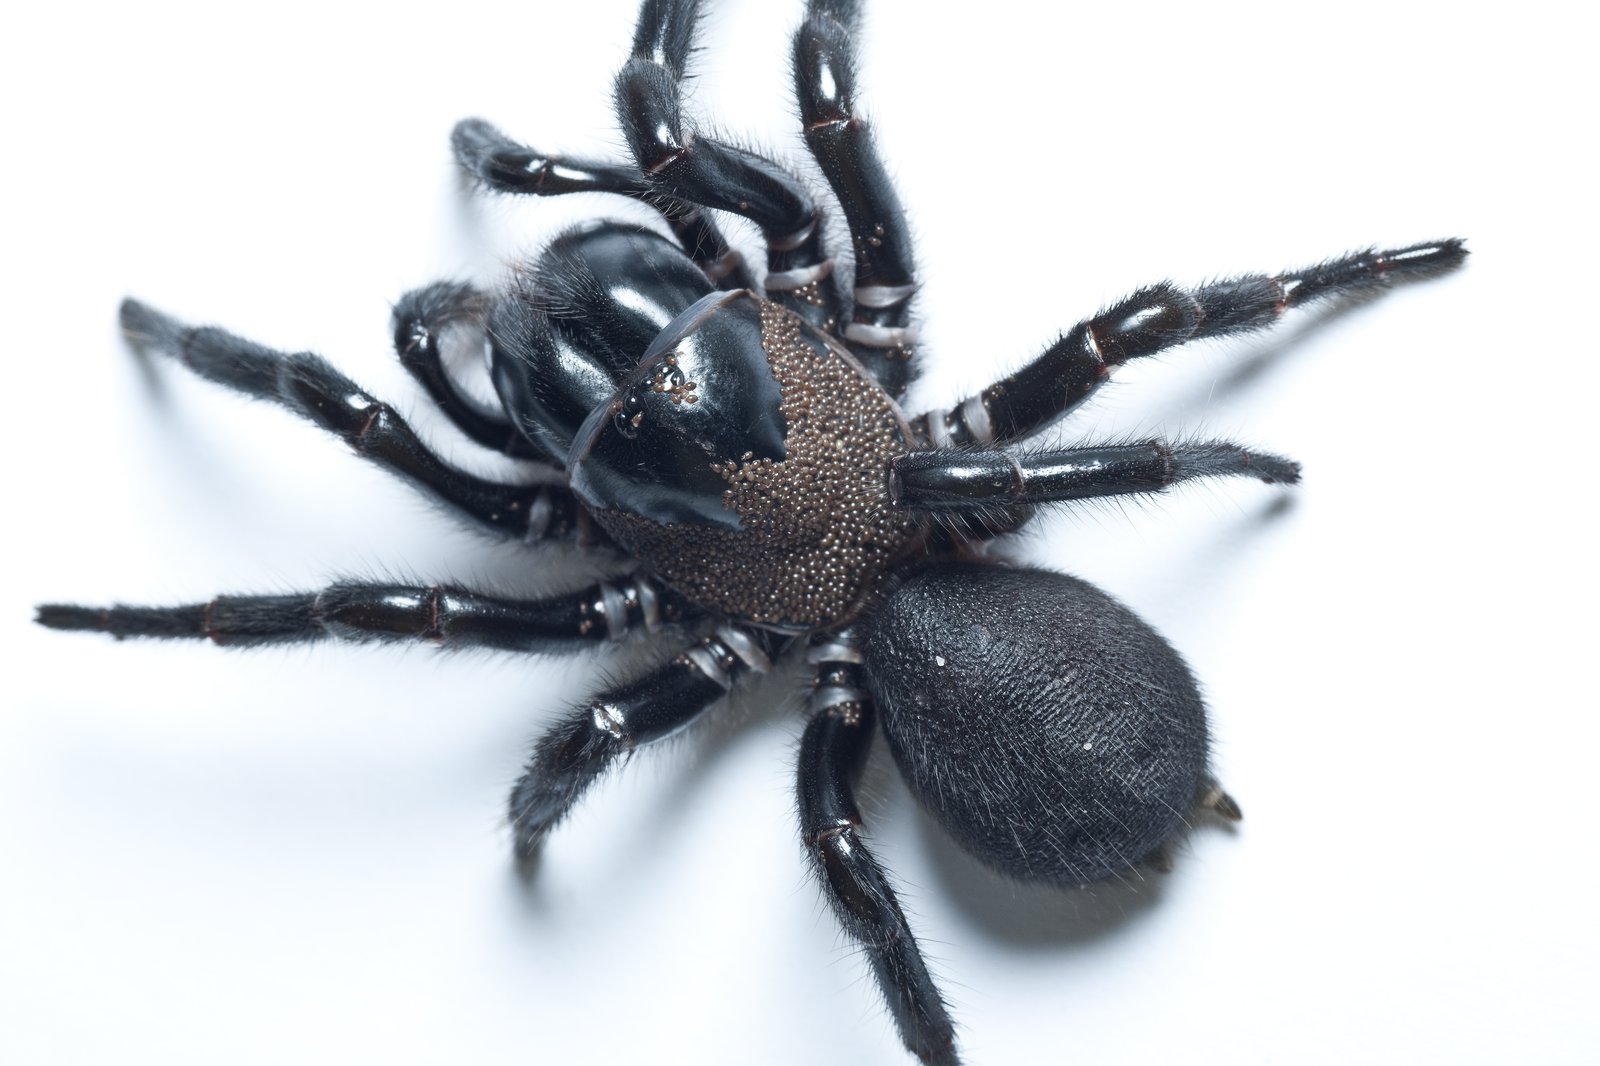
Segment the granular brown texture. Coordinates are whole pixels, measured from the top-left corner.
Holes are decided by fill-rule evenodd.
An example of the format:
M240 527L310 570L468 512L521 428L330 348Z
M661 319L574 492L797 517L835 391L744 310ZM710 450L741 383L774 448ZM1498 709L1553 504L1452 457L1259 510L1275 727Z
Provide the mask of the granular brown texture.
M683 525L663 525L619 510L598 513L599 522L619 541L649 561L658 575L691 601L733 617L768 624L811 627L847 620L919 532L907 516L890 508L885 485L887 462L906 451L902 419L889 397L846 358L802 337L800 319L773 303L761 303L762 342L781 392L780 410L787 426L784 460L747 455L711 464L729 485L722 502L742 520L738 531Z

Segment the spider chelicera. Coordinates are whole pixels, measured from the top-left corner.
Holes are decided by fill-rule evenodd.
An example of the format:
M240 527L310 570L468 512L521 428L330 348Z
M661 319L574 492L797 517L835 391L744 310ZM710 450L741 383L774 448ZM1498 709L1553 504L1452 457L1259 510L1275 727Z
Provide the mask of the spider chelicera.
M341 437L358 452L492 530L524 542L566 537L628 557L617 578L550 600L512 600L468 589L344 581L304 595L230 596L181 607L43 605L38 621L53 628L255 645L326 639L417 641L529 651L562 650L668 626L683 633L682 651L664 665L566 712L541 736L509 802L517 854L527 860L598 775L625 753L684 728L745 676L801 650L815 672L797 770L802 841L841 926L862 947L907 1047L925 1063L957 1062L952 1023L885 874L863 842L853 783L878 728L915 796L961 845L1003 875L1075 887L1157 859L1199 810L1237 819L1238 808L1207 771L1207 718L1193 679L1177 653L1144 622L1093 586L1061 574L1006 564L982 549L1023 526L1039 504L1162 490L1180 481L1231 475L1294 483L1297 464L1227 442L1124 441L1056 449L1024 445L1092 394L1116 365L1192 340L1260 330L1291 308L1450 270L1466 255L1458 239L1348 255L1301 271L1231 278L1190 289L1154 284L1077 325L1019 370L951 408L908 417L896 403L916 372L915 273L904 214L854 102L854 0L812 0L794 40L794 77L805 141L845 217L853 244L851 287L838 286L817 200L802 181L769 159L698 133L679 102L699 4L694 0L644 0L630 57L617 79L617 108L634 160L625 164L544 156L475 119L458 125L453 142L460 164L490 190L541 195L601 191L647 203L661 214L661 230L603 221L563 233L495 293L443 282L406 294L394 310L394 344L404 365L454 424L485 448L542 465L542 477L512 485L472 476L440 460L395 413L315 355L277 353L218 329L190 327L134 300L122 305L123 328L136 346L175 357L206 378L284 405ZM445 369L442 337L459 328L482 336L500 406L490 409L464 392ZM766 269L753 272L717 229L716 211L748 218L766 241Z

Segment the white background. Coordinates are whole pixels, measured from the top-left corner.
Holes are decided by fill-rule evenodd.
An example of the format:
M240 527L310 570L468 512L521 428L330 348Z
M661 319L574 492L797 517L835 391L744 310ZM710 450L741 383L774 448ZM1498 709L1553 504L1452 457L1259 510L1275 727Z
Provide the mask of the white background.
M428 414L388 351L388 301L440 275L492 280L538 229L616 205L475 199L462 193L447 147L452 122L474 113L552 151L618 153L607 89L632 32L633 6L466 3L344 10L296 2L225 15L213 3L54 8L11 17L4 71L7 534L5 711L0 717L0 1060L9 1063L906 1063L874 988L807 881L793 823L794 681L770 683L667 751L646 753L597 789L552 840L534 886L513 876L500 805L540 724L625 663L334 647L243 653L43 632L29 623L34 602L197 602L216 592L311 588L336 575L398 574L544 592L585 580L572 555L496 548L288 415L129 357L114 327L123 294L289 349L317 349L407 412L457 461L495 470ZM1239 481L1049 517L1018 552L1099 582L1162 628L1196 668L1215 716L1217 770L1247 812L1241 826L1194 836L1170 875L1068 896L1014 888L977 869L919 815L880 750L866 781L868 824L954 1007L969 1063L1576 1063L1597 1061L1594 622L1594 82L1587 29L1545 4L1500 5L1493 20L1452 4L969 5L940 16L909 0L877 0L866 32L864 94L919 236L928 370L912 405L948 403L1033 354L1061 328L1142 283L1298 265L1354 247L1464 234L1475 254L1464 271L1331 320L1297 314L1269 338L1193 347L1130 369L1068 429L1071 438L1158 431L1235 437L1303 460L1307 479L1293 494ZM801 162L786 89L788 38L799 4L714 4L693 102L710 123Z

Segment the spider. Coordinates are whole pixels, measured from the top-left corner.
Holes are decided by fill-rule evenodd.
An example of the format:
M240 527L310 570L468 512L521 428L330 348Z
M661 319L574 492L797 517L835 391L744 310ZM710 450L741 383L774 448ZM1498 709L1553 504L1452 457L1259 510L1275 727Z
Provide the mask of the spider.
M443 281L403 296L392 329L398 357L448 419L483 447L527 462L539 473L516 485L469 475L438 458L397 414L315 355L275 352L216 328L194 328L130 299L120 313L133 345L178 359L203 377L290 408L487 529L526 543L564 537L627 558L612 579L548 600L517 600L453 586L416 587L348 580L304 594L227 596L180 607L42 605L37 620L50 628L252 645L337 639L411 641L547 653L669 627L681 636L675 658L562 714L539 739L508 804L517 857L526 863L599 775L634 749L672 735L718 704L743 676L804 656L813 675L796 776L802 845L842 928L862 948L907 1048L924 1063L957 1063L953 1024L886 874L866 845L853 788L873 737L879 730L914 795L959 844L1003 876L1070 888L1156 861L1198 812L1238 819L1239 807L1208 771L1208 718L1191 674L1173 647L1130 611L1088 583L986 554L1048 503L1161 491L1184 480L1236 476L1293 484L1298 465L1227 441L1114 441L1066 447L1027 444L1092 395L1117 365L1191 341L1264 329L1291 307L1367 294L1393 280L1433 276L1457 266L1467 253L1458 239L1343 256L1300 271L1232 278L1189 289L1153 284L1076 325L1020 369L951 407L908 416L898 403L918 368L912 306L918 285L904 213L855 104L854 49L860 6L853 0L811 0L793 43L794 79L804 138L851 232L850 287L838 284L818 201L801 180L770 159L698 132L680 104L698 0L645 0L616 92L631 163L542 155L477 119L458 124L452 142L463 169L492 191L548 196L589 190L634 199L660 214L659 229L602 220L562 233L495 292ZM445 368L447 334L481 335L498 406L474 400ZM718 230L717 211L745 217L764 237L766 269L754 271Z

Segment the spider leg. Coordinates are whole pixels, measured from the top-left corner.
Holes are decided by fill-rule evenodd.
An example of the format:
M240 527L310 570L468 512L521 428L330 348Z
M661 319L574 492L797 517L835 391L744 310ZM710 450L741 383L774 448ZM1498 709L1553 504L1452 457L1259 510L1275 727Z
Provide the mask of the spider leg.
M1005 443L1044 429L1094 392L1116 365L1196 339L1247 333L1273 324L1284 311L1319 299L1370 294L1390 281L1434 277L1458 266L1467 254L1461 239L1450 239L1391 250L1368 250L1277 276L1246 275L1185 290L1166 282L1148 287L1075 326L1031 363L946 412L928 412L921 419L929 440L937 446Z
M859 4L853 0L809 0L807 16L794 37L794 80L806 143L838 199L849 226L854 250L855 273L851 316L841 333L853 354L892 396L900 396L913 374L915 331L908 326L910 304L917 287L909 230L898 196L877 152L868 124L855 110L856 55L853 39L859 24Z
M959 1060L955 1049L953 1024L884 871L859 837L862 819L854 799L854 786L873 737L873 703L865 689L860 653L845 634L817 637L808 657L817 664L816 686L810 701L812 715L802 737L797 781L802 841L842 930L862 946L906 1047L924 1063L955 1066Z
M40 605L35 620L50 629L98 631L120 639L132 637L209 639L222 646L246 646L312 642L328 638L361 642L424 641L447 647L481 647L523 651L556 651L577 641L623 640L636 626L653 631L665 621L675 621L690 609L677 596L639 575L617 586L603 581L580 591L535 601L509 600L449 586L408 586L341 581L319 591L292 594L218 597L206 603L168 607Z
M513 458L549 461L549 457L516 429L502 411L490 410L462 393L444 366L441 338L445 329L456 323L467 323L481 331L491 297L464 283L442 281L405 293L395 305L392 318L394 346L403 367L411 374L450 421L474 442Z
M616 81L617 108L623 131L645 181L654 189L673 198L747 217L760 228L768 248L768 273L764 285L769 296L821 328L830 328L840 317L839 297L830 283L833 261L823 254L819 208L798 178L765 157L700 134L682 113L682 84L699 8L699 0L643 0L631 55Z
M993 509L1125 494L1161 491L1174 484L1200 477L1251 476L1268 483L1297 483L1301 472L1297 462L1265 453L1252 452L1229 442L1171 442L1152 440L1136 444L1092 445L1032 452L1013 452L995 448L913 452L891 461L888 479L890 499L896 507L910 510L982 514Z
M478 118L460 121L451 135L456 158L464 170L490 189L501 192L548 196L579 192L601 192L624 196L650 205L662 214L684 249L718 287L726 289L752 288L755 284L741 254L730 246L707 212L695 205L664 196L646 180L635 166L595 162L541 153L508 137L492 125Z
M121 325L132 343L141 351L153 350L173 357L201 376L251 396L274 401L344 439L359 454L412 483L497 532L533 541L587 527L587 516L564 483L564 476L552 467L538 484L508 485L482 479L451 466L431 452L391 407L369 395L321 358L311 353L289 354L275 351L214 327L192 327L130 298L121 307Z
M645 677L605 692L566 713L536 741L533 754L509 798L509 814L518 860L531 861L545 837L607 767L639 746L658 741L682 729L724 696L736 680L749 671L764 672L770 667L771 639L767 632L724 625Z

